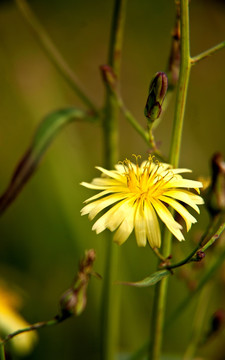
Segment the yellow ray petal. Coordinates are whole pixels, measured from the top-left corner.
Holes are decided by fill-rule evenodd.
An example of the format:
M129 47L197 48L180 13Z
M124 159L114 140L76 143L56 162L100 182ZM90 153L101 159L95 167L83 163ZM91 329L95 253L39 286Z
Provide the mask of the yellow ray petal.
M96 166L96 170L97 169L103 173L103 174L108 176L110 178L117 179L115 180L120 180L122 176L121 174L116 171L113 170L109 171L111 170L107 170L101 167Z
M135 229L135 233L137 244L140 247L142 247L146 245L146 226L143 208L143 204L142 201L139 201L139 203L136 209L134 224Z
M174 174L187 173L191 173L192 171L192 170L184 168L173 169L172 167L171 172Z
M124 199L124 196L121 196L121 194L113 194L99 200L97 200L87 205L82 209L81 210L81 214L82 216L88 214L89 214L89 219L92 220L99 212L118 201L120 201Z
M120 245L121 245L125 242L132 232L134 227L134 212L135 208L131 206L126 216L123 221L120 225L115 234L113 238L113 241Z
M176 238L180 241L184 240L184 238L180 230L181 228L182 230L182 226L173 219L172 215L166 207L167 206L163 205L159 200L152 199L152 203L157 213L161 219L172 233L173 233Z
M98 178L94 178L92 181L92 185L95 185L103 187L108 186L106 187L111 186L117 186L122 184L117 180L109 178L100 177Z
M97 234L103 231L107 228L111 231L114 231L121 223L127 215L127 213L130 209L131 205L130 204L130 200L124 200L115 205L102 216L95 222L92 228L92 230L96 231Z
M182 179L176 179L178 178L174 177L164 185L166 189L167 188L175 187L188 188L201 188L203 186L201 182L193 180L186 179L180 178Z
M95 190L101 190L108 189L108 185L103 185L105 186L101 185L97 185L90 183L84 182L82 182L79 184L87 188Z
M169 205L173 207L183 218L185 221L187 229L187 231L189 231L191 227L192 223L196 223L197 221L182 205L175 200L167 197L165 196L161 196L159 199L165 202Z
M146 227L147 232L147 236L149 243L152 248L157 247L158 249L161 245L161 235L158 221L155 211L150 202L146 202L144 210L145 215Z
M197 213L199 213L199 209L197 205L196 204L200 205L204 203L203 199L201 197L190 192L182 189L175 190L171 189L170 189L165 192L164 193L165 196L168 196L181 201L192 207Z

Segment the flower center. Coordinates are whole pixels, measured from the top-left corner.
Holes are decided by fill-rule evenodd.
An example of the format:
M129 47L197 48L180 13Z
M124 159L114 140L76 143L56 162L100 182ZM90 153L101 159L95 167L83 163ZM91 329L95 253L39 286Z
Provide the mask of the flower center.
M139 166L138 161L138 157L136 157L136 165L131 162L132 161L126 160L124 162L125 173L127 180L127 186L131 193L135 194L137 196L142 199L145 199L151 197L157 197L164 193L164 185L173 178L174 174L169 171L165 171L162 164L154 162L152 157L150 155L148 159L143 165Z
M129 160L126 160L124 164L126 168L125 174L127 178L127 185L130 191L130 192L135 193L140 196L143 197L143 196L147 197L151 191L153 183L152 179L152 170L151 172L152 159L150 156L149 158L145 165L140 167L137 161L136 165L132 164ZM156 172L158 170L154 167L156 171L153 172Z

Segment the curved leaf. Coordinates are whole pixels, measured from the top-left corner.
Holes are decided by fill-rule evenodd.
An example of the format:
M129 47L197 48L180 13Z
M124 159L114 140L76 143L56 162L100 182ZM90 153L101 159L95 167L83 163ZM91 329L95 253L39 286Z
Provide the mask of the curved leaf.
M66 125L75 120L88 118L88 116L90 120L94 120L88 113L82 110L75 108L66 108L52 113L45 117L37 129L32 142L30 146L25 153L22 158L19 162L13 174L10 182L7 188L3 194L0 198L0 215L2 214L17 196L19 194L23 187L36 170L39 163L45 152L51 143L54 138Z
M139 287L146 287L154 285L158 282L162 280L162 279L172 273L168 270L164 269L156 272L147 277L142 280L135 282L119 282L119 284L132 286Z

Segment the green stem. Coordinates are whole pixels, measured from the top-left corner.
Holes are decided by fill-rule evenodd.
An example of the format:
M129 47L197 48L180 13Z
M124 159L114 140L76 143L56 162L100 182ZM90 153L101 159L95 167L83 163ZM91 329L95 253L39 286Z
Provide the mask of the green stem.
M193 359L197 350L199 346L201 336L202 332L203 324L208 306L210 297L211 289L211 287L207 286L202 291L199 295L198 301L194 317L193 316L193 321L191 337L190 342L184 354L183 359L184 360L188 360Z
M113 360L115 356L115 351L117 339L118 322L119 310L118 305L119 298L118 287L113 286L113 283L117 277L117 276L119 249L112 241L111 233L108 233L106 239L107 244L106 245L106 258L103 289L102 297L101 332L101 351L100 360Z
M200 291L209 281L218 269L223 263L225 258L225 249L223 249L220 253L216 254L209 265L195 290L192 292L191 296L188 294L172 314L166 323L166 328L168 328L183 312L186 308Z
M191 66L189 44L189 14L188 10L189 0L181 0L181 61L177 92L175 108L174 122L172 136L170 154L170 162L174 167L178 167L180 153L182 133L186 100L190 72ZM153 340L153 345L150 349L149 354L149 360L159 360L161 355L165 311L166 301L168 283L168 279L166 276L156 287L156 289L153 307L153 312L154 316L151 329L152 329L151 336ZM166 258L171 254L172 235L166 228L164 232L162 255Z
M183 126L185 109L187 93L190 73L191 66L191 62L189 44L189 19L188 8L189 0L182 0L181 3L181 61L179 78L178 83L178 87L176 97L175 113L174 118L174 122L172 134L170 154L170 163L175 167L177 167L179 163L182 135Z
M31 325L26 328L20 329L6 336L0 343L1 346L16 336L25 332L33 331L41 328L58 324L66 319L66 317L60 317L58 316L53 319L46 321L36 323Z
M117 277L118 248L112 241L111 233L108 233L106 254L105 271L102 299L101 343L101 360L113 360L115 355L116 339L118 332L117 326L119 314L118 308L119 292L113 286L113 282ZM105 168L112 169L118 160L118 122L119 106L116 98L112 90L108 84L106 84L106 95L105 112L103 122L105 161ZM110 65L117 78L118 85L119 87L119 82L121 63L121 56L125 18L127 0L115 0L113 19L108 60L108 65Z
M192 302L195 297L204 287L211 279L213 276L223 263L225 259L225 249L223 249L223 251L219 253L215 254L215 255L209 265L206 269L205 272L198 285L192 293L187 295L184 299L178 306L168 319L165 324L165 330L169 328L180 315L184 312L188 305ZM138 360L142 359L144 355L145 355L148 348L153 346L152 338L151 340L147 342L139 349L132 355L129 358L129 360Z
M214 54L225 47L225 41L203 52L196 56L192 57L191 62L192 65L194 65L200 61Z
M205 238L209 237L208 236L208 232L207 231L205 236L204 236L196 247L187 257L175 264L167 266L166 268L170 270L171 270L184 265L191 261L195 261L196 259L196 257L195 256L198 250L202 250L203 252L209 248L220 236L225 229L225 223L223 223L215 233L207 242L203 247L202 245L204 242ZM214 227L214 223L212 223L211 227L210 225L209 231Z
M118 103L121 110L127 120L131 125L144 140L147 143L148 147L150 143L149 140L149 135L147 131L140 125L131 113L126 107L123 102L122 98L120 97L116 94Z
M56 68L63 77L72 88L77 95L83 102L86 105L92 110L97 113L97 110L95 106L82 89L82 87L79 83L78 78L69 66L63 57L59 52L41 24L33 12L28 4L25 0L15 0L17 7L24 18L30 26L37 38L40 44L46 53L51 62L53 63Z
M3 343L0 343L0 360L5 360L6 359L5 354L5 348Z

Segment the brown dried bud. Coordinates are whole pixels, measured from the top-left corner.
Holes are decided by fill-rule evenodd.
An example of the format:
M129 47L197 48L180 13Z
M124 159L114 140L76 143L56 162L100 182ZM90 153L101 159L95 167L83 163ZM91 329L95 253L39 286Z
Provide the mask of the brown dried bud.
M211 330L212 332L216 332L220 330L224 326L225 322L225 311L222 309L218 309L213 315L211 325Z
M200 261L205 258L205 254L204 251L200 250L198 252L197 250L196 257L196 261Z
M64 317L70 316L73 315L78 315L77 311L78 295L77 291L73 290L75 289L70 288L61 296L60 303L60 308Z
M87 297L86 293L89 280L92 273L93 264L96 257L95 250L91 249L86 251L84 257L80 263L78 272L73 284L62 296L60 300L60 307L63 317L67 317L73 315L79 315L82 313L86 306L87 301Z
M208 209L212 216L214 216L221 212L225 210L225 163L222 154L218 153L217 153L213 156L212 161L212 181L207 193L206 194L206 204Z

